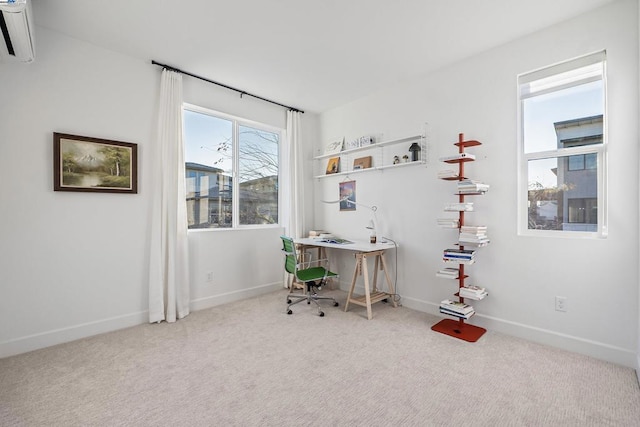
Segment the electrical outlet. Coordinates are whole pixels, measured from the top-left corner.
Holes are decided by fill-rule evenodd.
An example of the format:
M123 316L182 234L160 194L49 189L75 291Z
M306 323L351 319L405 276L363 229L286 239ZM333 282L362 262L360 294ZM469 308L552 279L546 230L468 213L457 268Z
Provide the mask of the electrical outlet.
M213 272L208 272L206 276L206 280L208 283L212 283L213 281Z
M567 312L567 307L568 303L567 298L568 297L556 296L555 301L555 309L556 311Z

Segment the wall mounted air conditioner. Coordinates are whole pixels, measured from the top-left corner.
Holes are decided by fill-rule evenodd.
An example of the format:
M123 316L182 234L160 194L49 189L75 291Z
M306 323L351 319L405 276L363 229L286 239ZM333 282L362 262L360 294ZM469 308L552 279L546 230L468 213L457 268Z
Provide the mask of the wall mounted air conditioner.
M0 60L12 60L26 62L32 62L35 56L32 17L30 0L0 0L0 28L2 35L0 42Z

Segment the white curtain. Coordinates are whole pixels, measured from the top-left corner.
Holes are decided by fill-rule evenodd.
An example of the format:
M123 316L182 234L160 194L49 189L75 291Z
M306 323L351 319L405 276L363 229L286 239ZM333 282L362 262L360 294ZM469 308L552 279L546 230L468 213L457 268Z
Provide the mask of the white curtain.
M301 133L301 113L296 111L287 111L287 126L286 133L288 140L286 146L286 153L283 166L288 175L286 180L284 201L285 205L283 210L283 223L285 227L285 232L289 237L296 238L303 236L304 218L304 181ZM284 287L288 287L289 281L288 275L285 271L284 283Z
M167 321L172 322L189 315L189 289L187 219L185 191L185 171L182 132L182 74L164 69L162 73L158 114L157 135L157 149L158 155L154 163L155 169L152 181L154 186L153 203L151 215L150 259L149 268L149 322Z

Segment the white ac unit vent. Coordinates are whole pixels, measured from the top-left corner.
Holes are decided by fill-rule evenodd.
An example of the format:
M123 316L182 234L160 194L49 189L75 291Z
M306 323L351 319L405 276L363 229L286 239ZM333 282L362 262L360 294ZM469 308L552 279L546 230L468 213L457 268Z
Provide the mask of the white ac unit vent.
M0 40L0 59L4 61L11 60L25 62L30 62L34 60L35 55L31 6L29 0L0 0L0 29L2 36Z

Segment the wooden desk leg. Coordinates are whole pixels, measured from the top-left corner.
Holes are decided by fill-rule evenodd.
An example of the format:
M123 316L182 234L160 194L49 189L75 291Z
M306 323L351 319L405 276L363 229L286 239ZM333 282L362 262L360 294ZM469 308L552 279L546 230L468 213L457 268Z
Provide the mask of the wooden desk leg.
M378 279L377 280L378 275L378 271L380 266L379 264L380 255L376 255L375 258L374 267L374 271L372 285L372 292L374 292L374 293L378 291L377 287L377 283Z
M367 263L366 254L360 254L362 261L363 274L364 278L365 294L365 298L366 304L368 321L372 319L371 298L369 280Z
M385 275L390 295L391 293L391 299L393 306L393 307L397 307L397 304L395 298L395 291L394 286L389 276L384 255L384 253L383 252L380 256L382 264L382 268L385 274Z
M361 260L356 253L356 261L351 285L346 301L344 310L345 312L348 310L349 304L353 294L355 287L358 274L359 274L361 261Z

